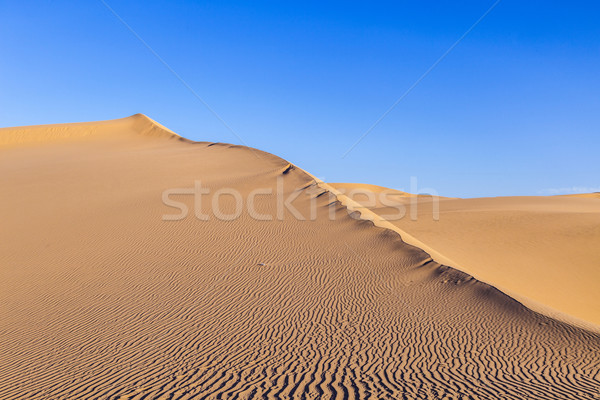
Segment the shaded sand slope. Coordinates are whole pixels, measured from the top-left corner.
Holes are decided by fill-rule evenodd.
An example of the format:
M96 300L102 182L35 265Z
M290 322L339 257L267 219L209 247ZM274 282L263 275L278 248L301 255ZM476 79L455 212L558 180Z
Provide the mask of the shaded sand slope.
M75 140L0 149L1 218L0 241L0 399L107 399L360 398L595 399L600 393L600 337L535 313L496 290L463 274L433 262L423 251L403 243L397 234L349 216L347 210L316 185L306 173L275 156L238 146L153 139L127 131L102 140ZM285 210L282 220L256 221L245 210L238 219L200 221L192 216L178 221L163 221L163 215L178 212L161 201L164 189L189 188L198 180L211 191L200 204L206 212L218 189L232 188L247 196L253 189L283 187L284 196L297 195L292 205L307 218L314 203L315 220L298 220ZM262 214L277 215L276 195L258 195L254 207ZM222 212L233 213L235 207L224 195L219 204ZM170 197L186 204L192 213L193 200L189 194ZM115 124L115 130L132 129Z
M359 184L331 184L355 195L355 200L378 214L394 215L393 207L372 203L366 204L367 196L358 190L372 190L377 195L382 192L390 193L390 198L404 209L405 217L391 222L429 247L437 251L458 268L509 293L537 310L562 319L576 318L580 324L590 323L600 326L600 199L593 194L568 196L478 198L474 199L442 199L439 203L439 221L433 218L435 204L420 196L417 201L390 189L365 187Z

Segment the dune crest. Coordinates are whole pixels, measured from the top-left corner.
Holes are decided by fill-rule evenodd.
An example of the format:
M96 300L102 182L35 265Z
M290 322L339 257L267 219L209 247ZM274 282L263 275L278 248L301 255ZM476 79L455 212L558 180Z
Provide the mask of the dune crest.
M280 157L242 146L165 139L175 137L140 116L122 120L55 126L58 136L39 127L23 128L9 146L0 148L0 185L6 195L0 198L0 399L16 399L326 399L595 399L600 393L600 335L535 313L491 286L437 262L421 249L404 242L391 223ZM231 193L254 201L239 211ZM192 193L202 183L202 203ZM47 140L30 142L32 132ZM181 219L164 218L188 210ZM214 212L238 217L219 219ZM294 208L280 208L289 201Z
M393 198L407 215L395 221L385 221L386 225L400 234L406 242L424 250L437 261L466 273L497 288L535 311L600 333L600 293L596 287L600 277L600 228L600 203L597 196L589 195L570 195L566 196L509 197L461 199L439 198L439 220L434 220L434 207L430 199L402 196ZM356 201L350 199L350 207L364 213L367 219L386 219L378 217L388 212L390 207L374 204L365 205L364 197L356 196ZM392 189L366 187L362 184L336 184L330 186L343 188L346 192L357 193L352 189L371 190L375 193L396 193Z
M600 199L600 192L593 192L591 193L582 193L574 194L562 195L562 196L566 197L570 197L589 198L595 198Z
M129 117L112 120L78 123L56 124L0 128L0 147L11 147L29 145L39 145L50 143L90 140L125 139L140 136L149 138L182 139L181 137L157 122L142 114L136 114Z

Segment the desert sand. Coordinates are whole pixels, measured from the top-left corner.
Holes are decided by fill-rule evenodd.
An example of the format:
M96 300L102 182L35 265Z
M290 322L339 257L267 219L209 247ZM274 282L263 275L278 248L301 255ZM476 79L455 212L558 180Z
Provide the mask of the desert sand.
M459 199L440 198L436 205L429 196L414 196L403 192L371 185L349 184L331 184L377 215L393 215L396 211L393 206L381 204L380 194L385 193L392 204L398 205L406 214L401 218L387 218L399 228L400 233L418 240L421 248L433 250L439 256L434 258L490 284L538 311L553 317L597 331L600 326L600 197L596 193L561 196L501 197L489 198ZM370 192L377 202L366 203ZM440 215L433 218L437 206Z
M435 261L445 248L429 253L404 241L396 224L350 210L341 192L279 157L243 146L187 141L141 114L114 121L0 129L0 217L3 225L0 231L0 399L222 399L245 398L300 399L318 398L421 399L592 399L600 397L600 334L535 311L493 286L502 275L490 264L468 266L477 274L491 273L487 284L453 267ZM578 243L585 234L598 234L594 211L557 211L550 203L544 211L578 228L568 234ZM558 262L549 267L556 276L568 276L574 268L589 274L587 284L576 278L562 284L566 291L593 286L596 275L583 256L570 255L561 272ZM224 189L247 198L258 189L251 213L245 205L238 218L234 199ZM506 270L510 280L541 272L538 264ZM176 217L179 210L164 202L165 191L188 208L187 218ZM199 183L209 191L198 205L188 191ZM541 292L542 284L512 288L518 293ZM580 307L563 296L559 302L572 311ZM278 187L294 208L282 207ZM210 214L216 203L223 219ZM427 228L415 224L414 237ZM533 246L543 246L542 239L532 238ZM519 213L523 206L518 203L511 212ZM477 220L464 223L474 230ZM497 257L496 243L489 253Z

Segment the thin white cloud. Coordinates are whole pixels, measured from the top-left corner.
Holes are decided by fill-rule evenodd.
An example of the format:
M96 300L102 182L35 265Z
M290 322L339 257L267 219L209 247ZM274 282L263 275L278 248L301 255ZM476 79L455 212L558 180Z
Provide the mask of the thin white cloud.
M571 187L559 188L550 188L539 190L538 193L544 195L552 195L573 194L589 193L596 192L600 192L600 186L592 187L576 186Z

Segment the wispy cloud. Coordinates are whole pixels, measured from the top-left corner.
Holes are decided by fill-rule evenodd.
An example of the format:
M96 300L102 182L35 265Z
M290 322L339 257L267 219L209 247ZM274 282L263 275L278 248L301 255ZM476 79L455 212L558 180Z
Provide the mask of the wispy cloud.
M572 194L589 193L596 192L600 192L600 186L591 187L579 186L572 186L574 187L554 188L550 188L539 190L538 193L544 195L553 195Z

